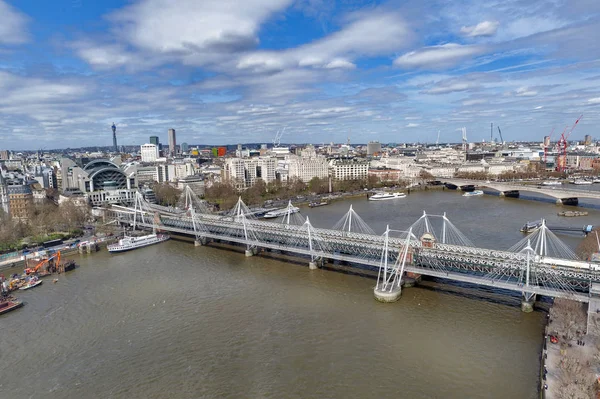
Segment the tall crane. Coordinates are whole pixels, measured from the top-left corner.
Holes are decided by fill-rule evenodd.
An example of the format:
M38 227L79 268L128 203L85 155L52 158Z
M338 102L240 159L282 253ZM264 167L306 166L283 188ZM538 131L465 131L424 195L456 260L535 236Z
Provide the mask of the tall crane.
M580 115L566 135L565 134L568 125L565 129L562 134L558 144L559 148L559 161L557 165L558 166L557 170L560 172L564 172L566 170L567 160L567 155L568 139L570 135L580 120L584 116Z

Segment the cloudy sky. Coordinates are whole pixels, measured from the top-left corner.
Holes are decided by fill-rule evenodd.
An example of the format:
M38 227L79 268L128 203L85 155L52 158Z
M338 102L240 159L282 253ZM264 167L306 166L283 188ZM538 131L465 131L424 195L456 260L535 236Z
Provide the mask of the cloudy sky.
M491 122L501 127L505 141L538 139L555 129L554 139L581 114L585 115L570 137L580 140L584 134L600 137L600 0L407 0L403 1L321 0L53 0L0 0L0 149L32 149L111 145L110 124L117 123L120 144L143 144L153 134L167 142L167 128L176 128L179 142L217 144L272 141L277 131L286 127L282 142L354 142L435 142L439 131L441 141L460 142L460 128L466 127L469 141L489 139Z

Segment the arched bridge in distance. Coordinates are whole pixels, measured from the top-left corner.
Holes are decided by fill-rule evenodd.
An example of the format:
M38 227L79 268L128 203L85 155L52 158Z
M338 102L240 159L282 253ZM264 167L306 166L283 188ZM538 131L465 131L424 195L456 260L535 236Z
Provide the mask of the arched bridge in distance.
M503 182L448 178L437 178L437 180L443 182L448 188L455 189L459 189L463 191L472 191L477 188L493 190L499 193L499 195L514 198L518 198L521 192L526 192L543 195L554 199L557 204L562 205L578 205L579 198L600 199L600 191L594 191L570 189L552 186L542 186L522 184L510 182Z

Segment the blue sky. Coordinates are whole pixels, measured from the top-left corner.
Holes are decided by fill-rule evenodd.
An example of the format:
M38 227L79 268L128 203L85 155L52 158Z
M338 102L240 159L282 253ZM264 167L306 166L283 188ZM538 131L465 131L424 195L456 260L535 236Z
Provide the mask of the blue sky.
M466 127L469 141L489 139L491 122L501 127L505 140L539 140L555 128L554 139L581 114L585 115L571 136L576 140L587 134L600 138L600 0L457 0L362 1L358 0L139 0L125 1L53 0L0 0L0 149L29 149L111 145L111 122L117 123L119 142L127 145L147 143L149 135L158 135L166 143L168 128L176 128L179 142L217 144L272 141L277 131L286 127L282 142L357 142L435 142L439 130L441 141L460 142L462 127Z

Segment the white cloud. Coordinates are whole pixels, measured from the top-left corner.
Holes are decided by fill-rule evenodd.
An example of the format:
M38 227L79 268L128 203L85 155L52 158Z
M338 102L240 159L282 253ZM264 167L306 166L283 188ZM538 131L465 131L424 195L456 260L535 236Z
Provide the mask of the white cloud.
M479 87L479 84L473 82L463 81L452 81L448 82L444 82L430 89L424 91L424 93L429 94L445 94L455 92L466 91L475 88Z
M0 0L0 44L9 44L7 45L21 44L27 42L29 38L26 28L28 18L4 1Z
M484 52L484 48L480 46L463 45L452 43L442 45L427 47L416 51L412 51L399 57L394 61L394 65L400 67L408 69L411 68L417 68L438 69L452 66L467 58L473 57Z
M334 69L338 68L345 69L352 69L356 67L356 65L347 60L341 59L338 58L333 60L324 66L324 68L329 69Z
M472 26L463 26L460 31L464 35L471 37L487 36L491 36L495 35L498 29L499 25L499 21L484 21Z
M420 126L420 124L414 123L409 123L405 126L408 128L414 128Z
M537 95L538 93L537 91L527 87L521 87L517 89L515 93L517 97L532 97Z
M366 56L375 56L388 54L402 48L408 44L412 38L412 34L406 23L398 13L386 13L379 11L354 13L349 17L348 22L342 29L316 41L294 48L281 51L259 51L243 55L237 63L237 68L261 72L284 68L304 67L334 69L351 69L357 67L351 60Z
M535 110L539 110L543 109L543 106L537 106L533 109Z
M488 100L482 99L469 99L471 100L466 100L461 103L465 106L469 106L487 104L488 102Z
M588 104L600 104L600 97L595 97L597 98L592 98L588 99Z

